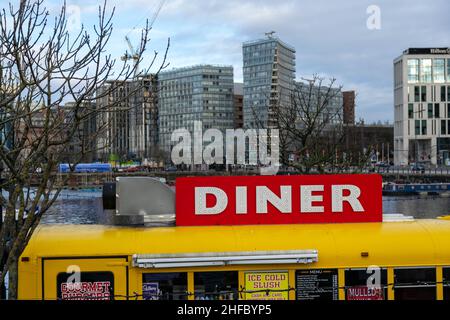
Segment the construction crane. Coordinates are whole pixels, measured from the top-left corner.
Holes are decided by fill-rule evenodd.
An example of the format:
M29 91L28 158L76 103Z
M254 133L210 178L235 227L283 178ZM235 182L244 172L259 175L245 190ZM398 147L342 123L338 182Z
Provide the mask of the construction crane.
M264 34L270 39L272 39L274 34L277 32L275 31L271 31Z
M130 53L127 50L125 53L121 58L122 61L126 61L133 60L134 74L134 79L136 79L139 73L139 68L140 56L138 51L139 50L134 48L128 36L127 34L125 37ZM150 21L149 25L149 29L151 29L159 14L166 0L161 0L153 16Z

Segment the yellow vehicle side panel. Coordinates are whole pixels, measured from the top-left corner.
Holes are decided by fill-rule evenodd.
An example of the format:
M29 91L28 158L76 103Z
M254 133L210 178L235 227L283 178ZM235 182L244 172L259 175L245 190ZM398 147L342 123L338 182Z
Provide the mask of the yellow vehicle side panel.
M307 225L218 226L198 227L136 228L110 226L68 225L39 226L21 257L29 258L28 262L19 262L19 298L24 299L40 299L41 278L40 261L44 258L71 257L70 264L78 257L128 256L129 295L142 292L142 273L161 272L211 271L280 270L293 270L305 268L323 269L336 268L343 274L343 269L367 267L373 265L384 267L433 266L450 266L450 220L418 220L416 221L376 223ZM306 249L318 250L319 262L308 265L259 266L243 266L212 268L192 268L161 270L132 268L131 260L132 254L170 254L220 252L307 250ZM99 262L87 266L91 270L101 270ZM392 268L389 272L392 281ZM390 299L393 292L389 289Z

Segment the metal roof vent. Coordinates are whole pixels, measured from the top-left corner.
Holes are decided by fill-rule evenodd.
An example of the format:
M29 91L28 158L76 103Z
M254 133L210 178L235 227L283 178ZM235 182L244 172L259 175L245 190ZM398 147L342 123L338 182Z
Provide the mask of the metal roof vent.
M157 178L145 177L117 177L115 183L108 183L104 185L103 192L103 204L105 210L113 210L112 219L114 225L159 226L171 226L175 224L175 192L167 185Z
M407 216L403 214L383 214L383 222L400 222L411 221L415 221L414 217L412 216Z

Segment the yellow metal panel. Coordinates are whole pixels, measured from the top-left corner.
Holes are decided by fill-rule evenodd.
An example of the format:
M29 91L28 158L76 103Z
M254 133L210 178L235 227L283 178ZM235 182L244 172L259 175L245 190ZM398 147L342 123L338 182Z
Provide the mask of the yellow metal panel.
M338 277L339 295L339 300L345 300L345 269L339 269L338 272Z
M436 278L437 284L436 288L437 292L437 300L443 300L443 271L442 267L437 267L436 270Z
M22 300L37 300L41 299L40 290L40 267L38 263L37 259L33 259L26 262L19 261L18 268L19 275L18 290L18 298Z
M194 300L195 298L194 294L195 292L194 274L194 272L189 272L187 273L187 277L188 283L187 290L190 295L188 296L188 300Z
M238 276L238 287L239 291L241 291L245 290L245 272L243 271L239 271ZM245 295L244 293L240 293L239 296L239 300L245 300Z
M295 289L296 287L296 285L295 270L290 269L292 270L289 270L289 284L291 289ZM289 293L289 300L296 300L296 292L295 290L291 290Z
M395 296L394 297L394 293L395 295L393 287L394 283L394 268L390 268L392 267L388 268L387 269L387 281L388 285L387 292L388 297L387 295L388 300L394 300Z

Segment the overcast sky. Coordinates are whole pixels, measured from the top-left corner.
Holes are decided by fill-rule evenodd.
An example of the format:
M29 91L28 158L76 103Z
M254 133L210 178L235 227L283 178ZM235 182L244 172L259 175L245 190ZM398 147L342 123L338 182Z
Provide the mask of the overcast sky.
M163 53L168 37L172 38L168 57L171 68L205 63L234 65L235 82L242 82L242 42L263 37L265 32L275 30L279 38L295 47L297 51L297 78L306 77L316 74L334 78L347 90L357 90L357 118L362 117L367 122L393 120L392 61L408 47L450 47L450 0L444 0L277 0L255 0L251 1L235 0L167 0L154 26L150 51L145 61L149 61L150 54L155 50ZM160 0L108 0L109 7L116 6L115 29L110 48L110 53L118 58L128 49L124 38L127 33L134 43L138 42L139 28L143 26L146 18L151 18ZM87 26L95 23L97 6L101 1L85 0L67 0L68 4L80 7L80 21ZM371 30L367 29L367 8L371 5L377 5L381 11L381 30ZM47 4L54 6L61 5L61 0L45 0Z

